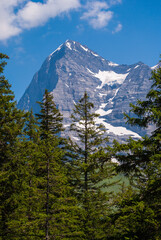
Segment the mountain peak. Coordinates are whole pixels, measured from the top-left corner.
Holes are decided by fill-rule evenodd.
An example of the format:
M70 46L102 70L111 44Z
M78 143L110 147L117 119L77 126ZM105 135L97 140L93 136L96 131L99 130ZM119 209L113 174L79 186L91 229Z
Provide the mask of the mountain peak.
M98 54L88 48L87 46L83 45L78 42L71 40L66 40L65 43L61 44L56 50L49 55L49 61L54 54L55 53L61 50L62 49L66 49L67 51L69 50L75 52L81 53L84 54L82 53L93 55L93 56L101 58Z
M66 43L65 41L64 45L71 50L73 50L75 47L76 42L71 40L66 40ZM78 43L77 42L77 44L78 44Z
M81 47L80 46L85 49L85 47L84 47L79 43L75 41L70 40L66 40L65 43L62 44L55 50L49 55L49 61L54 54L62 49L65 49L73 51L78 51L79 53L79 50L77 50Z
M86 90L94 104L96 112L100 114L99 123L103 123L107 130L107 134L111 137L111 141L116 135L119 140L124 139L130 136L138 137L137 129L129 127L125 124L123 112L128 113L130 109L129 104L130 103L136 104L136 99L143 99L150 88L151 83L150 83L149 79L151 75L151 69L147 66L146 68L141 62L130 65L122 65L114 63L103 58L91 50L86 46L71 40L67 40L62 44L53 52L49 56L44 62L39 71L33 77L32 81L19 102L18 107L22 109L29 110L31 107L35 112L39 112L39 106L35 103L42 100L45 89L47 89L53 94L55 102L64 117L64 126L67 127L66 132L68 131L68 127L70 124L70 116L74 105L81 98Z

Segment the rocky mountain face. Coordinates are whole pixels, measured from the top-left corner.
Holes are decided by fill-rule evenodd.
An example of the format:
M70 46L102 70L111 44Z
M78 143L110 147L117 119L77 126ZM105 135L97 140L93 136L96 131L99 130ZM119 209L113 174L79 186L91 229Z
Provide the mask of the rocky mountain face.
M41 101L46 88L53 93L54 100L64 117L64 125L66 128L66 135L68 131L71 120L70 117L74 104L83 96L85 89L90 97L90 101L94 103L96 112L100 114L100 116L97 120L98 123L103 123L107 129L107 133L112 141L114 138L121 141L129 137L138 138L152 130L149 128L147 132L136 127L132 127L126 124L124 118L123 112L131 114L129 104L132 103L136 103L137 99L143 100L150 88L151 84L150 78L152 69L148 66L141 62L130 65L120 65L107 60L101 57L97 54L86 47L76 42L68 40L47 57L39 71L34 76L29 86L20 100L17 106L21 109L29 110L31 107L35 113L39 111L39 107L36 101Z

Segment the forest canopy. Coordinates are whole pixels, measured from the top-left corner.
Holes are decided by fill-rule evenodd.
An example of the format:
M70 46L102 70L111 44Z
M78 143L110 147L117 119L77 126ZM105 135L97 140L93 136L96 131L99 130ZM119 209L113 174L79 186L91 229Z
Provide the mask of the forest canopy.
M96 117L98 117L94 110L94 106L86 92L75 106L72 113L70 131L78 138L75 143L68 137L61 137L64 130L63 117L57 108L51 93L45 90L42 101L38 103L41 110L35 117L32 111L25 112L17 108L11 86L3 74L8 56L1 53L0 58L0 240L36 240L40 239L49 240L65 240L69 239L78 240L155 240L161 239L161 133L161 68L152 71L152 86L144 101L138 101L135 105L131 105L131 110L136 117L125 116L128 124L146 128L152 123L156 128L149 136L145 136L138 140L130 138L124 144L114 141L112 146L109 146L105 126L96 124ZM117 163L113 163L112 158L117 158Z

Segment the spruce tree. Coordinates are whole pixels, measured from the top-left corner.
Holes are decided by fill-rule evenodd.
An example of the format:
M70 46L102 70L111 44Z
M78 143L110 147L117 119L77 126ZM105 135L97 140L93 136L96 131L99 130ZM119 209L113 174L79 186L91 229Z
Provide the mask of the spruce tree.
M137 141L132 140L134 139L129 139L127 143L119 145L121 144L116 143L116 148L127 153L119 156L118 157L122 164L119 169L127 173L134 172L138 172L144 170L145 172L150 171L149 178L152 174L157 175L160 167L161 147L160 145L161 137L161 69L160 67L156 70L152 71L152 75L151 79L153 82L151 89L147 95L145 101L138 101L136 105L131 104L131 110L135 115L135 117L131 117L126 114L125 115L127 119L127 123L133 125L137 125L144 128L151 126L155 127L155 130L151 132L150 136L146 136Z
M116 155L121 164L118 166L118 170L130 176L133 185L138 189L140 199L138 200L143 202L147 209L150 209L154 212L151 212L153 216L153 221L157 226L155 228L155 232L153 232L154 237L150 238L150 233L147 239L159 239L161 236L160 214L161 204L160 198L161 190L160 186L161 184L161 144L160 146L161 138L161 69L160 67L152 72L152 76L151 79L153 82L151 89L146 96L146 100L142 101L139 100L136 105L131 105L131 110L136 116L132 117L125 115L129 124L133 125L137 125L144 128L154 126L155 130L151 132L150 136L146 136L137 141L132 139L130 139L124 144L115 143L115 146L118 151Z
M45 91L45 93L42 102L38 102L41 108L40 113L35 115L37 116L37 117L40 121L41 138L43 139L47 139L50 134L52 136L59 135L62 130L63 132L63 123L62 125L63 118L59 111L56 107L55 103L54 103L52 94L48 92L47 88Z
M40 124L40 134L41 140L39 144L41 155L41 159L39 163L39 166L37 175L40 179L38 188L40 189L41 193L40 199L41 205L41 215L40 228L43 233L44 231L44 239L48 240L49 239L77 239L77 226L78 228L76 217L76 200L71 196L70 192L71 192L67 179L66 175L66 171L63 165L62 159L64 155L64 152L61 147L62 143L62 139L60 136L61 130L63 130L62 117L53 100L53 96L46 89L43 100L40 104L41 108L40 114L37 114L38 119Z
M104 180L108 181L108 179L111 179L114 174L113 167L110 161L111 156L109 152L103 147L107 146L108 138L104 136L105 132L104 126L96 123L96 119L99 115L92 111L94 107L93 103L90 102L87 94L85 91L84 95L77 104L76 104L71 117L73 122L72 121L71 128L72 134L77 137L77 142L73 143L71 141L71 146L73 150L74 156L73 160L68 161L67 165L69 168L69 173L71 177L71 184L74 186L75 190L74 192L79 200L81 208L82 220L82 229L84 233L83 239L93 240L96 239L103 239L104 235L103 224L104 220L108 214L109 193L107 194L107 189L108 185ZM106 189L106 191L103 191L103 188Z
M39 130L38 123L32 111L27 112L25 126L23 130L23 137L18 141L14 153L14 157L13 155L15 165L14 169L14 173L17 177L19 179L20 189L16 191L15 195L17 202L17 208L13 211L9 226L14 234L15 238L19 239L23 239L25 240L30 239L34 240L42 238L42 234L39 230L38 223L40 219L38 212L40 211L39 197L40 197L38 188L39 182L37 175L38 168L41 156L38 144L40 140L39 137Z
M126 188L115 198L114 203L115 203L114 208L114 212L110 217L110 221L107 221L106 230L105 228L106 235L106 239L111 240L123 240L127 239L136 240L155 240L160 239L157 233L158 231L159 223L155 216L155 210L144 201L139 192L131 187Z
M32 240L41 239L42 237L38 224L40 219L39 214L40 209L40 204L39 200L40 196L38 188L39 180L36 175L36 170L38 167L40 157L38 145L24 138L17 142L14 146L14 151L10 154L11 160L6 163L1 174L1 189L8 197L4 203L7 210L8 208L7 217L7 231L4 237L7 239L25 240L30 239Z
M0 53L0 112L0 177L0 193L1 191L0 198L0 235L2 240L7 238L10 233L9 226L10 217L12 212L16 207L16 204L11 200L16 192L16 189L13 183L13 181L18 177L12 173L15 159L14 159L13 155L15 155L15 146L17 145L18 137L22 135L22 131L25 121L25 114L20 110L16 109L16 103L14 100L14 95L10 88L12 87L5 78L3 74L4 68L6 64L5 59L9 59L7 55Z
M16 108L16 103L14 100L14 95L10 88L11 88L11 86L5 78L3 74L4 68L7 63L4 59L8 59L8 56L4 54L0 53L0 105L0 165L2 165L6 160L6 154L7 148L13 146L16 139L18 135L21 135L21 132L24 125L24 113Z
M31 111L28 112L28 116L27 117L25 126L24 130L24 134L26 135L28 139L36 143L38 141L39 137L39 130L38 123L33 113L32 108Z

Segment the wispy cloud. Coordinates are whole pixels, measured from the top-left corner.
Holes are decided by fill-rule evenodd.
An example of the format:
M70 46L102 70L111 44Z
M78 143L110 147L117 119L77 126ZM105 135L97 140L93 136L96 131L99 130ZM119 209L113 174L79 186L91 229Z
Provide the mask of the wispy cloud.
M118 4L121 4L122 2L122 0L109 0L108 2L110 6Z
M114 34L121 31L123 27L122 24L119 23L116 27L112 33Z
M105 2L96 1L92 2L91 1L87 3L86 7L87 11L82 15L81 19L87 20L88 22L93 28L98 29L102 28L108 25L109 21L111 20L113 16L113 12L109 11L109 5Z
M86 11L83 14L81 18L82 20L86 20L90 26L95 29L100 29L106 27L112 19L114 15L114 12L109 9L114 5L119 4L123 1L121 0L110 0L106 2L104 1L88 1L85 7Z

